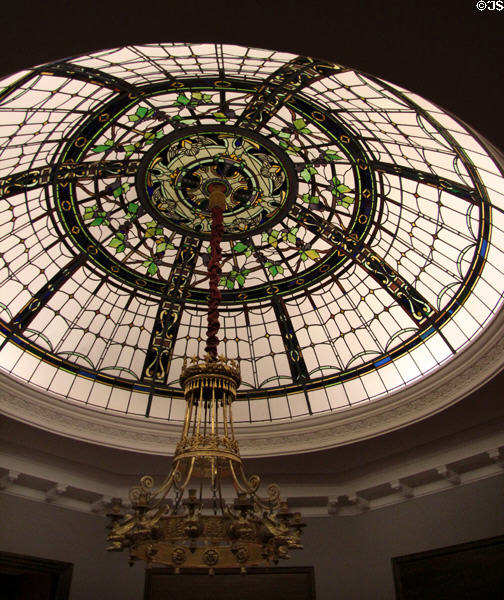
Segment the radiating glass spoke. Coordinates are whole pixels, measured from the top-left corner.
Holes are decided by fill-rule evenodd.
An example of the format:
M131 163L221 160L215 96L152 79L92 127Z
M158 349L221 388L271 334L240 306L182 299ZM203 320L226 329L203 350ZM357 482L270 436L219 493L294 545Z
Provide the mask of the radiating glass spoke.
M288 360L291 371L293 381L297 384L302 383L307 381L309 377L308 372L296 334L295 330L290 319L284 303L281 299L274 299L272 303L285 347Z
M68 62L58 62L44 67L42 73L63 77L67 77L107 87L117 92L125 92L133 96L137 96L141 93L137 87L122 79L94 68L86 67Z
M237 120L235 125L260 130L269 120L283 106L294 96L305 88L320 79L343 70L340 66L324 61L303 57L296 57L271 74L255 93Z
M43 286L38 290L18 313L14 316L9 324L10 329L18 335L24 331L54 295L75 273L87 260L87 255L78 255L73 258L64 268L55 275Z
M184 305L183 304L190 285L192 276L201 246L201 241L194 238L187 237L182 239L170 273L166 288L166 295L160 302L158 313L156 317L149 347L142 372L142 380L166 383L170 363Z
M368 245L343 231L335 225L328 223L316 215L304 213L296 205L293 209L293 217L297 219L299 223L311 231L317 233L341 252L361 267L379 283L400 305L416 323L421 324L435 317L437 312L429 302L394 269L375 253Z
M449 180L432 173L421 171L405 166L380 162L372 162L372 167L379 173L387 173L411 180L430 185L471 202L479 202L476 190L470 188L457 182Z
M56 165L20 172L0 180L0 196L5 198L31 190L38 187L54 183L64 183L68 181L115 178L128 175L134 175L138 169L139 160L111 160L107 161L74 163L61 163Z

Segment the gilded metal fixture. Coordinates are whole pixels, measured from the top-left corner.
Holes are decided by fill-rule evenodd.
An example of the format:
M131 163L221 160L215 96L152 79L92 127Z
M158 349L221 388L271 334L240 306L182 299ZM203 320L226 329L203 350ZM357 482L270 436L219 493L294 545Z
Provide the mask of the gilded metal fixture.
M299 513L291 513L286 501L281 500L279 487L273 483L269 487L266 500L257 495L260 479L257 475L246 478L233 427L232 408L241 379L238 362L217 354L219 322L218 311L220 296L217 284L220 273L220 243L223 233L222 213L226 206L226 185L217 181L210 187L209 206L212 214L211 257L208 266L210 286L206 355L203 361L194 355L189 364L185 360L180 379L185 394L186 410L181 439L176 448L170 473L157 489L151 476L144 476L130 492L132 511L123 516L118 505L111 511L111 531L108 537L110 551L129 549L131 565L136 559L173 566L177 572L184 567L208 568L211 575L216 567L240 567L243 573L250 566L274 562L288 557L289 549L301 548L300 539L304 524ZM232 504L225 501L223 482L227 479L232 485L237 496ZM173 500L168 499L169 491L174 493Z

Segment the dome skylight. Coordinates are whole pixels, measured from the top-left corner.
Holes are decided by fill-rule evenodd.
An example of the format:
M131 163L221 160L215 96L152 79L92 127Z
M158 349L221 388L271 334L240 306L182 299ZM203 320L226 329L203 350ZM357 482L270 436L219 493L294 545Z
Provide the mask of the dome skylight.
M232 204L225 211L221 289L221 346L227 357L239 359L243 381L234 410L235 423L263 423L332 413L386 397L444 365L478 336L501 306L504 283L504 185L500 166L484 141L454 117L420 97L370 75L324 61L271 51L215 44L152 44L109 50L40 66L5 79L0 97L0 364L3 371L61 398L95 408L175 422L184 418L184 399L178 379L184 357L203 353L207 306L206 264L209 258L208 186L225 172Z

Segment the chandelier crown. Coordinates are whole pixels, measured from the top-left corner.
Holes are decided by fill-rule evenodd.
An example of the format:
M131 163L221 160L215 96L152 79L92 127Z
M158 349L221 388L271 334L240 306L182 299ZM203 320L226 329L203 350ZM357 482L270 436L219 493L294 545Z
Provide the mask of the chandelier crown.
M234 359L230 359L221 354L215 360L210 353L207 353L202 361L198 356L193 356L188 364L187 356L184 360L183 367L181 372L180 381L181 386L185 387L187 382L191 379L198 376L224 376L234 383L234 389L237 390L241 382L241 376L238 362Z

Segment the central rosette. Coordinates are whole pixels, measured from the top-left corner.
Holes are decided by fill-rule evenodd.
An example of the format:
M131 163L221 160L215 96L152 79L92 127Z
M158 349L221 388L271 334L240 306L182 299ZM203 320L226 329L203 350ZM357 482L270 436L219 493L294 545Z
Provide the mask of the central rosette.
M209 238L211 227L211 215L209 207L209 198L212 184L219 183L225 187L227 209L223 214L225 237L239 237L270 227L285 215L295 195L295 174L293 166L286 154L263 136L239 128L223 126L201 126L175 131L159 141L144 158L137 180L137 188L144 208L163 224L182 233Z

